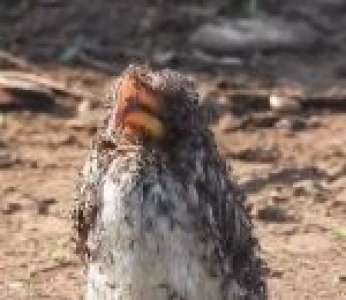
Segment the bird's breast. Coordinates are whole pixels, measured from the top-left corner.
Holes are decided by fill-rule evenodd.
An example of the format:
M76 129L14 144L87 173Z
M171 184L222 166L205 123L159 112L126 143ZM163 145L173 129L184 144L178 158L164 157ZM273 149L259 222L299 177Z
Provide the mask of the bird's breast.
M95 286L94 290L99 292L105 289L115 297L109 299L135 300L166 300L178 297L189 300L221 299L219 279L211 276L206 270L203 260L208 245L199 240L193 226L195 220L184 200L186 196L186 191L181 184L168 174L161 173L159 177L153 172L144 176L122 175L115 180L113 176L107 176L103 184L102 203L95 232L98 236L98 250L96 258L90 265L89 272L89 283ZM89 299L99 299L91 297L95 295L93 291Z

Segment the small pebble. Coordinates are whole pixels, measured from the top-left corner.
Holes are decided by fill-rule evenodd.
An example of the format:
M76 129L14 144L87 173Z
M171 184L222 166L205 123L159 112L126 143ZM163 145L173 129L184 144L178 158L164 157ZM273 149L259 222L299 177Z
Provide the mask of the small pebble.
M296 99L292 97L281 95L278 93L273 93L269 98L269 103L272 110L277 112L284 113L295 113L300 111L301 110L301 106L300 102Z
M16 202L10 202L9 204L8 202L4 209L2 209L3 214L10 215L17 212L21 210L22 208L21 204Z
M286 222L292 220L292 216L290 216L285 208L281 206L277 205L269 205L267 206L262 208L257 211L257 215L258 219L269 222L273 222L278 223Z

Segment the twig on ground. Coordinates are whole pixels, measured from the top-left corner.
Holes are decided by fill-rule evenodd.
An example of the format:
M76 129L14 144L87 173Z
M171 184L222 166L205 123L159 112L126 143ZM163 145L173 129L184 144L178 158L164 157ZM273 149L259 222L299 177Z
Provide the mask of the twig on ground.
M0 85L4 88L15 88L31 90L34 89L38 89L47 91L51 91L76 98L81 99L88 99L92 98L92 94L83 90L75 88L71 88L67 86L65 82L59 82L41 75L19 71L0 71Z
M117 68L108 63L107 62L96 59L85 53L79 53L78 57L81 62L91 66L99 70L103 71L107 73L114 74L117 70Z
M28 62L24 59L14 55L6 51L2 50L0 50L0 62L3 61L8 64L12 67L15 67L24 70L37 70L37 67L34 66Z

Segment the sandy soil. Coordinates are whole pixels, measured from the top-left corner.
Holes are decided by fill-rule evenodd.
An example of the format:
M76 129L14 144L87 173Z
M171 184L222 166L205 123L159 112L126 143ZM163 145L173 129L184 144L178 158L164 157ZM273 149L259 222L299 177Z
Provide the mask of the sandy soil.
M346 207L346 114L327 114L319 117L319 127L297 131L271 128L250 130L246 129L217 133L221 147L233 167L233 174L249 194L249 206L254 217L264 256L268 261L271 299L344 299L346 295L345 271L346 255L345 219ZM69 237L70 226L68 215L78 171L84 157L96 124L94 115L103 116L102 108L81 113L73 117L58 117L53 114L20 112L13 112L2 115L0 177L1 211L0 226L0 299L26 299L31 295L32 299L78 299L82 278L80 262L74 257Z

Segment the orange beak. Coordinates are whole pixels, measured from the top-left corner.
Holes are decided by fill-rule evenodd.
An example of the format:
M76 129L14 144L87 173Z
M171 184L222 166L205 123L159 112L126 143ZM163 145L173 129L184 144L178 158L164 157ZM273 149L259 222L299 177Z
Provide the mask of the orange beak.
M159 117L160 112L162 112L163 104L163 99L161 95L150 87L141 79L139 74L133 73L125 75L121 80L118 91L118 105L116 111L117 126L122 128L131 135L144 136L154 140L160 140L166 135L166 127L162 120Z

